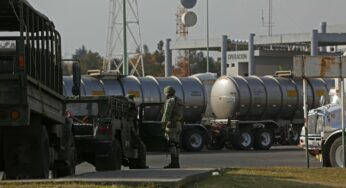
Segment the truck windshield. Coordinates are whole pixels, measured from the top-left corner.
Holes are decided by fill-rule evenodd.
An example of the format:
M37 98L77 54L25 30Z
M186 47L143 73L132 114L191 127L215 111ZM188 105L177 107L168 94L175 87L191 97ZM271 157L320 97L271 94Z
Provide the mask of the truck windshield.
M73 116L97 116L99 112L98 111L98 104L96 103L68 103L66 106L67 111Z

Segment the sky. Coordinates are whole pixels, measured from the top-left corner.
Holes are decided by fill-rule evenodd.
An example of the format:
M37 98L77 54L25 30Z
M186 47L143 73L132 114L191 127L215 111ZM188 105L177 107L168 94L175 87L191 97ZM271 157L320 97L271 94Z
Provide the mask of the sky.
M108 21L108 10L109 0L28 0L32 5L51 19L62 36L63 41L63 56L68 57L78 48L85 44L87 49L98 52L103 56L105 56ZM311 32L312 29L319 29L320 22L325 21L329 24L346 24L344 10L346 6L346 0L272 0L273 4L273 34L296 33ZM257 35L266 35L268 29L262 26L262 11L267 22L268 18L268 0L209 0L209 22L210 38L221 38L222 35L229 35L233 39L241 39L246 40L251 32ZM138 0L139 19L142 39L142 43L148 45L150 51L155 50L158 41L168 39L166 38L176 39L175 16L179 0ZM192 9L197 15L198 20L196 25L189 29L189 39L205 39L207 35L206 30L207 26L206 21L206 8L207 0L197 0L196 6Z

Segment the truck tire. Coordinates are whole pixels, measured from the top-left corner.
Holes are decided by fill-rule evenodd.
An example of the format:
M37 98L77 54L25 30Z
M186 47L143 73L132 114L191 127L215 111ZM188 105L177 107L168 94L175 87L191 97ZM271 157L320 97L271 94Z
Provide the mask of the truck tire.
M50 147L48 133L46 127L42 125L41 138L41 146L40 150L41 154L40 154L42 158L42 173L40 177L37 178L41 178L45 179L49 178L50 159Z
M120 170L121 168L122 156L121 147L118 140L116 138L115 141L114 139L110 148L109 154L107 157L99 156L96 155L95 158L95 165L96 171L105 171Z
M56 167L53 172L53 177L57 178L61 177L70 176L75 174L76 158L76 151L74 137L70 127L68 126L66 126L66 127L63 134L63 138L65 142L64 141L63 145L65 149L64 158L62 162L62 164L58 164Z
M22 129L27 129L29 133L26 135L24 134L22 141L15 140L16 138L11 137L16 129L11 130L5 139L9 142L13 141L14 145L4 145L5 149L4 151L9 151L9 154L4 156L7 162L5 165L4 174L4 179L45 179L49 178L50 162L50 146L48 132L45 126L41 124L41 119L37 116L33 116L31 119L31 126ZM10 153L10 148L17 147L13 149L19 154ZM24 148L22 150L18 150L19 146ZM24 157L23 153L27 154ZM25 143L22 143L24 139Z
M338 137L340 138L335 139L333 143L331 145L329 152L329 156L331 167L343 167L343 160L342 137Z
M254 141L254 137L252 131L249 129L242 129L235 133L232 144L234 149L239 150L250 150L253 146Z
M274 137L272 131L270 129L266 128L256 129L254 136L254 149L263 150L268 150L272 146Z
M196 128L192 128L188 130L182 135L183 137L182 139L183 143L183 147L186 151L193 152L197 152L202 150L204 146L205 141L205 137L204 133L200 130Z

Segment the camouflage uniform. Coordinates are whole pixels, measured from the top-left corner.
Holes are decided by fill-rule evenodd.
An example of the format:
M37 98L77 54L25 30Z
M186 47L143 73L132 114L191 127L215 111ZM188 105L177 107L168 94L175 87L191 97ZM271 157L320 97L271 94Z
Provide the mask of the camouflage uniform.
M166 139L169 145L169 150L171 157L171 163L168 165L164 167L166 168L178 168L180 167L179 163L180 143L180 136L182 131L183 119L183 110L184 106L183 101L174 95L175 94L175 90L170 86L169 86L164 89L164 92L167 98L164 105L163 112L162 123L165 134Z
M139 130L137 119L137 114L138 114L136 106L134 102L134 95L129 94L127 97L131 103L130 110L129 108L130 113L130 117L133 121L133 125L135 125L131 127L131 131L132 143L134 147L138 149L138 158L130 161L130 168L148 168L148 166L146 164L146 146L142 140L141 139L139 135L138 128Z

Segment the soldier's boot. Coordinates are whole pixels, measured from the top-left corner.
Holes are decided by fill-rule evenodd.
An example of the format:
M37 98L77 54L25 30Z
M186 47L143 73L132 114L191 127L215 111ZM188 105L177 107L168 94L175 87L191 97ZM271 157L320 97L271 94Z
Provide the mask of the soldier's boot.
M171 169L172 168L180 168L179 160L179 156L175 156L173 161Z

